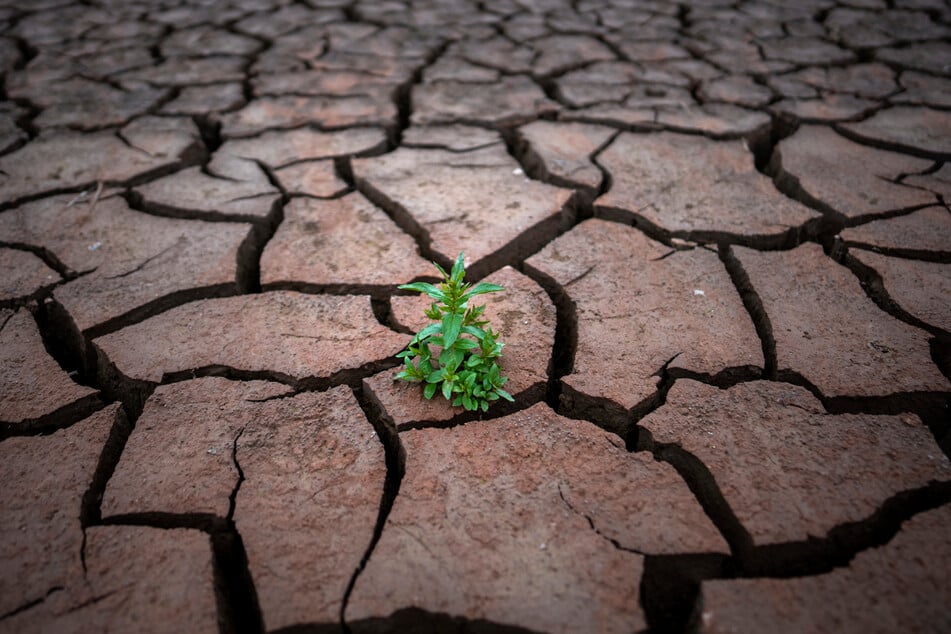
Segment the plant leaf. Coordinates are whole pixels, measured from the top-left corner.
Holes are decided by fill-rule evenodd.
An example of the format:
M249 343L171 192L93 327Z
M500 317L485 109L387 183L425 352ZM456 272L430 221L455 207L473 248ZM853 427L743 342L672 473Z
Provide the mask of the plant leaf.
M432 398L436 391L438 387L436 383L428 383L424 388L424 397L428 400Z
M462 326L463 319L463 315L457 314L448 314L443 317L442 324L443 344L445 348L450 348L454 344L458 337Z
M447 299L445 293L430 283L420 282L413 283L401 285L397 288L404 290L410 290L422 293L440 301L444 301Z
M446 400L451 400L451 398L453 383L446 380L442 385L442 394Z
M501 389L502 388L496 388L495 391L498 395L507 400L511 402L514 402L514 398L507 392L506 391Z
M460 366L465 358L465 354L464 350L453 348L451 351L449 359L445 365L453 372Z
M481 329L477 327L468 325L462 327L461 332L468 334L472 336L481 341L485 336L485 332Z
M476 295L500 291L504 290L504 287L494 284L484 282L480 282L466 292L462 297L467 300Z
M441 331L442 325L441 323L435 323L425 327L414 336L410 343L412 345Z
M460 350L470 350L475 349L479 347L478 343L472 340L468 339L457 339L454 345L455 349Z
M458 256L453 265L451 273L451 279L459 282L463 279L464 273L464 252L460 252Z

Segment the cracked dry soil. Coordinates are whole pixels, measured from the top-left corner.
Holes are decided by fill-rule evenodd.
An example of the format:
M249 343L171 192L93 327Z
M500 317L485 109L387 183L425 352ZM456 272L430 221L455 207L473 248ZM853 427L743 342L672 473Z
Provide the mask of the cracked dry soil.
M932 632L951 632L951 82L951 5L941 0L709 0L701 2L578 0L220 0L0 0L0 632L653 632ZM401 282L432 279L431 259L446 267L461 249L467 252L470 278L502 283L509 291L487 298L487 314L508 344L503 363L515 399L481 416L422 400L416 387L393 383L398 353L419 326L424 300L397 290Z

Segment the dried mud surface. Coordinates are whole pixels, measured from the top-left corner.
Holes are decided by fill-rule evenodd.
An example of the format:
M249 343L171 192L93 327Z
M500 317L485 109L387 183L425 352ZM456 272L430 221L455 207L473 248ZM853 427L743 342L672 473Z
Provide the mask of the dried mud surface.
M0 500L0 632L211 631L238 633L874 632L951 630L951 412L951 7L941 0L524 1L336 0L0 0ZM423 401L418 388L391 380L426 302L396 287L412 280L434 280L430 260L448 266L465 249L469 278L504 284L508 293L486 297L487 313L508 346L502 362L516 400L477 414Z

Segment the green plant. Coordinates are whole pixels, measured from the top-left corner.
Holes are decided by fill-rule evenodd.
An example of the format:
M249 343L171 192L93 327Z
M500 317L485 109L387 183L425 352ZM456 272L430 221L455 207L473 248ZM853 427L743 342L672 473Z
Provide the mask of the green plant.
M396 379L424 383L423 396L429 400L438 392L454 406L461 406L470 411L478 410L487 411L489 404L501 398L512 401L512 397L502 387L508 379L503 376L498 362L504 345L482 316L486 305L469 307L469 300L477 295L504 290L503 286L482 282L472 286L464 282L464 256L461 252L448 273L434 262L444 281L437 286L423 282L400 285L400 289L420 292L435 300L425 312L426 316L435 322L425 327L413 337L406 349L396 356L404 360L404 368L396 375Z

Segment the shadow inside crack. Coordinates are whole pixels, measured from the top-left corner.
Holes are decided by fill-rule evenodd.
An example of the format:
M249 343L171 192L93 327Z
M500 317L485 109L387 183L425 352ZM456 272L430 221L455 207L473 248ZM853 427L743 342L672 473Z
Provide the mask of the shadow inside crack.
M834 527L824 536L796 542L750 546L742 556L711 554L658 555L645 557L640 598L651 633L695 632L700 626L701 609L700 594L703 580L751 578L792 578L819 575L848 566L854 557L864 551L885 545L898 534L902 524L915 516L951 502L951 482L934 482L923 487L899 493L884 501L876 511L866 518Z
M721 578L726 574L729 558L721 554L687 554L683 555L654 555L645 557L640 589L640 599L651 634L662 634L699 631L701 613L700 596L701 582L706 579Z
M106 406L101 394L95 393L78 399L36 418L10 422L0 420L0 441L16 436L47 435L70 426L85 419Z
M479 422L495 420L529 408L544 400L545 394L545 383L536 383L531 386L513 395L514 403L500 399L491 403L490 412L464 410L458 407L452 408L457 412L449 418L440 420L417 420L401 423L398 428L399 432L423 429L448 429L472 422Z
M299 624L275 630L273 634L342 634L348 631L355 634L540 634L535 630L531 630L517 626L503 624L483 619L470 619L463 617L428 611L417 607L410 607L398 610L387 617L370 618L351 622L346 630L338 624L331 623Z

